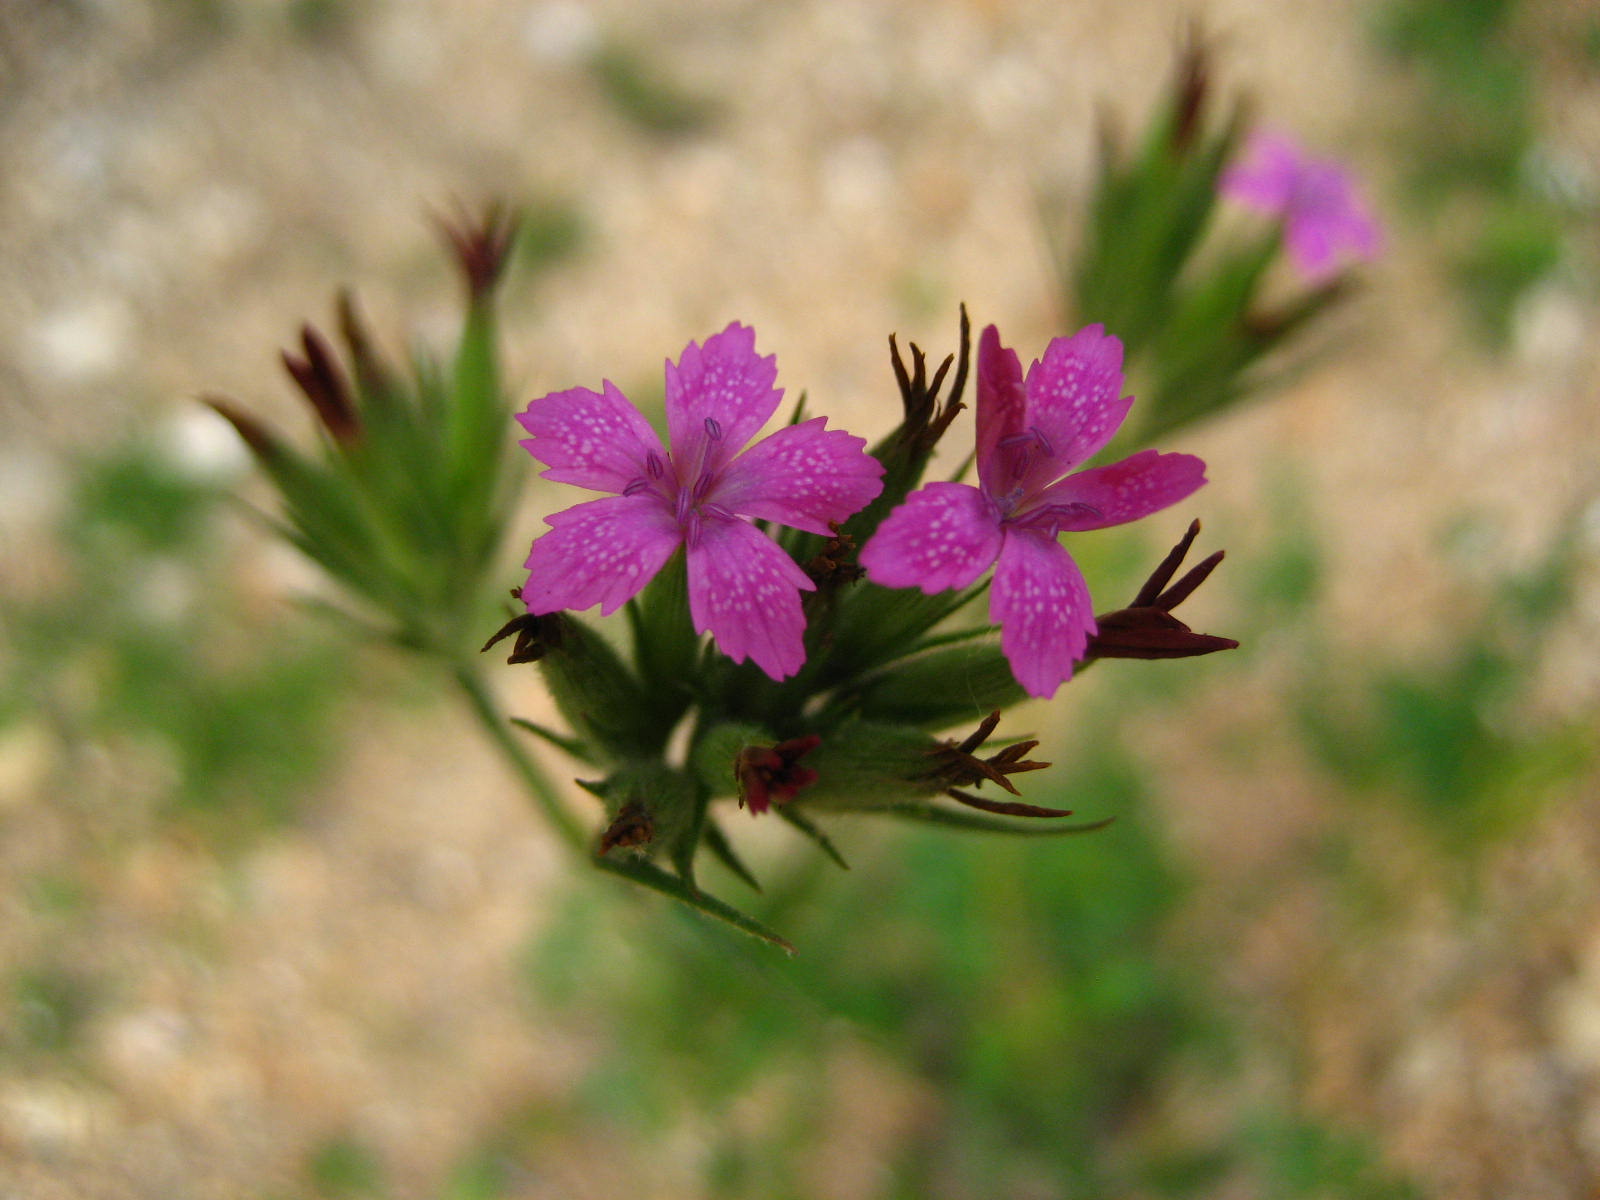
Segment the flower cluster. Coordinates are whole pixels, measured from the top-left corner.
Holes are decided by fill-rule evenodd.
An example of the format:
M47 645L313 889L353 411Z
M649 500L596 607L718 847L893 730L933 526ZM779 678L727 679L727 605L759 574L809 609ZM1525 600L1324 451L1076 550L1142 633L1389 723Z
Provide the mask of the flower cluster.
M816 815L861 810L987 829L1065 833L1096 827L1061 823L1068 810L975 794L986 783L1016 795L1008 776L1048 765L1025 757L1036 741L1011 742L983 760L972 752L994 732L1001 710L1028 696L1051 697L1088 657L1189 657L1234 645L1190 630L1166 611L1196 587L1215 558L1174 588L1165 587L1194 530L1129 609L1107 614L1103 637L1086 580L1061 537L1138 520L1190 497L1205 481L1203 462L1190 455L1146 450L1084 469L1116 435L1134 401L1123 392L1122 344L1098 325L1052 341L1027 371L993 325L981 332L976 359L976 482L923 481L936 444L961 411L970 347L966 317L952 391L939 396L956 354L930 376L920 349L908 371L891 339L905 414L901 426L869 451L865 440L801 415L762 438L782 399L774 358L757 353L754 331L736 322L666 364L665 439L610 381L537 397L518 417L546 479L607 494L554 512L531 547L519 596L528 612L501 632L518 635L513 661L539 661L572 736L528 726L604 773L584 785L607 806L597 862L759 933L694 884L694 856L703 848L749 878L707 806L717 797L735 798L753 814L774 813L838 857ZM602 617L626 608L632 635L622 652L573 614L598 606ZM990 624L960 624L962 613L987 588ZM931 734L986 713L974 734L952 743ZM667 746L688 736L684 766Z
M600 393L580 387L539 397L517 418L531 436L522 442L551 479L613 494L553 514L531 548L521 597L532 615L599 607L606 616L637 595L681 548L685 552L692 625L736 663L748 657L775 682L794 676L805 662L802 594L816 586L801 567L752 523L753 518L825 536L881 494L884 469L861 439L828 427L822 416L788 426L744 448L778 408L775 359L756 355L753 330L736 322L666 366L667 449L638 409L608 380ZM1032 697L1050 697L1071 675L1097 628L1086 582L1059 536L1135 521L1187 498L1205 482L1203 462L1191 455L1147 451L1088 471L1076 469L1106 446L1128 413L1133 397L1122 396L1121 345L1097 325L1053 341L1024 377L1019 358L989 325L980 340L977 380L977 485L939 481L922 487L892 511L860 552L860 563L874 583L932 594L969 587L994 565L990 612L1017 680Z
M908 362L889 338L902 420L874 445L797 408L769 433L783 399L774 357L757 352L755 331L737 321L667 362L661 430L612 383L554 391L515 411L500 382L492 299L514 237L514 222L497 211L444 229L467 291L461 339L448 376L425 358L406 365L381 356L348 298L339 306L339 347L308 327L284 363L320 425L319 450L303 453L227 400L212 403L243 435L282 496L284 533L346 587L345 622L442 666L557 831L601 870L625 877L781 946L782 938L700 886L696 866L707 854L754 885L714 807L719 800L790 827L842 864L827 827L837 813L870 813L967 829L1035 835L1086 833L1105 821L1069 822L1070 809L1023 799L1015 777L1044 769L1033 738L995 737L1003 711L1027 698L1052 696L1081 664L1104 658L1183 658L1233 647L1231 640L1194 632L1170 613L1216 566L1216 554L1174 583L1171 578L1195 535L1194 526L1127 607L1095 616L1086 579L1062 539L1148 516L1189 497L1206 481L1199 458L1144 449L1094 465L1129 415L1121 342L1096 324L1052 341L1028 370L991 325L973 342L964 310L958 349L935 367L914 344ZM553 511L528 552L518 614L483 649L511 638L509 662L537 664L564 728L502 717L474 654L498 542L514 503L512 417L547 481L599 494ZM598 820L581 821L510 724L542 739L582 766L581 786L603 806ZM968 378L976 381L974 481L926 479L936 450L958 425ZM581 613L626 614L625 628L598 629ZM988 621L974 610L987 590Z

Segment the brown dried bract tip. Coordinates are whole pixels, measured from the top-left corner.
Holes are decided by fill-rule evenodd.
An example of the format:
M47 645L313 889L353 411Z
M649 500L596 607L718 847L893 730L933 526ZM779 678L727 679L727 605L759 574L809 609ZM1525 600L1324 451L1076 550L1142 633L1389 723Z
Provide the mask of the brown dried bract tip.
M960 308L960 333L959 354L947 356L929 380L925 353L915 344L911 342L912 368L908 371L894 335L889 336L892 364L902 396L904 416L901 432L902 443L917 454L931 450L956 416L965 406L961 400L970 366L970 320L964 304ZM956 368L949 395L941 402L938 394L953 363Z
M832 584L846 584L855 582L864 576L865 572L856 562L854 537L839 533L839 522L828 522L834 535L802 568L809 578L820 587Z
M392 373L374 347L373 342L352 293L347 289L341 289L336 300L338 322L341 336L348 350L358 386L368 399L382 398L394 393L396 389Z
M560 644L563 630L559 614L536 614L525 613L513 618L500 628L479 650L482 654L508 637L515 636L512 652L506 660L509 664L537 662Z
M1168 585L1201 529L1198 520L1192 522L1182 539L1165 557L1127 608L1097 616L1097 632L1089 640L1085 661L1095 658L1130 658L1153 659L1192 657L1238 647L1236 639L1196 633L1172 614L1171 610L1193 593L1210 575L1224 557L1224 551L1217 551L1189 570L1177 583Z
M1014 795L1021 794L1006 776L1047 768L1049 763L1024 758L1039 744L1037 740L1027 740L1015 743L986 758L980 759L972 753L992 734L1000 719L1000 711L996 710L983 720L972 734L958 743L950 742L929 752L937 764L925 777L948 789L947 793L965 803L967 799L954 791L955 787L992 782Z
M601 856L618 847L631 848L648 844L654 839L654 824L652 816L643 804L637 801L631 801L623 806L601 837L598 846L598 852Z
M202 403L211 408L231 424L254 455L263 462L275 460L283 454L283 448L279 441L265 425L226 398L214 395L205 395L200 398Z
M1210 88L1209 58L1210 48L1198 20L1191 20L1187 26L1180 52L1177 76L1174 85L1174 124L1172 136L1174 146L1180 153L1193 144L1200 128Z
M362 430L349 383L326 341L314 327L306 323L302 328L301 341L304 353L299 357L287 350L282 353L283 363L293 379L312 406L322 424L338 443L347 444L356 440Z
M1018 802L1007 802L991 800L954 789L950 789L945 793L963 805L993 814L1034 818L1058 818L1072 815L1072 810L1061 810Z
M454 217L436 216L435 221L454 253L467 285L469 301L474 304L486 300L498 282L506 266L519 222L517 214L498 202L490 202L476 219L460 207Z

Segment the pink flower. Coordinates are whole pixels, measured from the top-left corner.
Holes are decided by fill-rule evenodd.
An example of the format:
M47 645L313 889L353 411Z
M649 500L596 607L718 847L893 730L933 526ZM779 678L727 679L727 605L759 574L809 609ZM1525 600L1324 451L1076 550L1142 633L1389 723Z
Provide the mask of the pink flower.
M977 387L977 460L979 486L933 482L913 494L886 518L859 555L870 579L890 587L916 586L928 593L971 585L994 563L989 616L1002 627L1002 647L1019 682L1032 696L1049 697L1069 676L1097 628L1087 588L1077 564L1057 540L1058 534L1108 527L1142 518L1189 496L1204 483L1204 463L1194 456L1143 451L1116 463L1067 474L1105 446L1125 418L1133 398L1120 398L1122 344L1095 324L1068 338L1055 338L1024 379L1017 353L1002 346L996 328L986 328L980 342Z
M520 443L548 467L545 478L614 494L548 516L551 530L534 541L526 564L531 574L521 596L533 614L598 605L608 616L642 589L681 546L686 548L690 614L697 633L711 633L721 650L737 662L749 657L774 680L794 674L804 661L801 592L815 586L788 555L744 518L760 518L824 536L880 493L883 467L864 451L864 440L826 427L825 417L786 427L740 452L774 413L781 399L774 358L756 355L753 330L735 322L700 346L691 341L677 364L666 364L666 412L671 450L666 450L647 421L609 380L601 393L579 387L538 398L517 418L531 436Z
M1311 157L1289 138L1277 133L1257 131L1249 139L1242 161L1225 172L1220 182L1221 193L1282 220L1288 251L1297 268L1311 282L1321 282L1336 273L1346 259L1369 260L1377 256L1382 245L1379 226L1356 191L1350 173L1336 161Z

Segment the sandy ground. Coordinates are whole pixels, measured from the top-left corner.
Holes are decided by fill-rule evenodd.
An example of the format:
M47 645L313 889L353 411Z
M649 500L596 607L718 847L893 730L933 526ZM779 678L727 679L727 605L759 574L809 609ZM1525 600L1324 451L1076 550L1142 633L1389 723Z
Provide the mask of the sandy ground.
M1155 0L596 3L435 0L351 2L326 31L304 34L287 3L9 2L0 7L0 438L13 542L65 452L126 437L206 390L232 394L300 429L272 356L303 317L326 318L333 286L355 282L387 337L448 332L453 296L424 232L423 211L491 195L572 197L590 229L585 254L510 298L508 351L520 391L654 379L661 360L734 318L754 324L788 385L869 436L893 424L883 339L889 331L943 349L960 300L1022 347L1038 347L1061 323L1031 199L1038 180L1084 187L1096 112L1145 113L1167 73L1170 47L1191 6ZM129 984L95 1019L84 1064L0 1073L0 1196L112 1198L289 1194L316 1139L352 1127L382 1149L400 1195L428 1195L480 1127L509 1102L569 1088L584 1070L584 1035L528 1023L510 965L564 869L510 786L462 728L401 712L364 724L309 820L231 864L156 828L104 855L94 833L11 770L0 891L52 856L95 855L96 915L79 948ZM1415 863L1419 904L1370 947L1330 947L1315 894L1284 869L1320 804L1289 775L1223 767L1173 824L1179 842L1205 869L1285 871L1285 892L1246 929L1228 971L1241 999L1304 1040L1306 1094L1328 1111L1381 1131L1385 1153L1451 1197L1580 1197L1600 1186L1600 858L1594 796L1576 797L1488 865L1481 916L1464 927L1437 902L1433 867ZM1467 348L1424 246L1399 235L1342 330L1355 347L1280 401L1194 435L1212 470L1203 517L1249 544L1279 463L1304 476L1336 547L1329 620L1369 652L1404 654L1447 638L1456 585L1435 565L1438 522L1458 506L1494 513L1507 533L1503 570L1535 554L1552 519L1597 487L1597 316L1582 282L1550 288L1526 308L1510 358L1494 365ZM1220 0L1204 7L1230 79L1247 80L1264 115L1354 162L1380 192L1392 179L1388 116L1410 99L1365 49L1359 4ZM649 138L607 106L583 63L599 40L617 40L717 107L713 125L693 137ZM1550 108L1562 147L1592 164L1600 147L1600 93L1590 81ZM1551 701L1581 712L1600 699L1591 602ZM578 1149L593 1170L531 1195L690 1195L629 1187L625 1170ZM3 894L3 955L21 960L55 935ZM1194 936L1216 936L1226 917L1201 909ZM1180 730L1164 750L1178 764L1191 747Z

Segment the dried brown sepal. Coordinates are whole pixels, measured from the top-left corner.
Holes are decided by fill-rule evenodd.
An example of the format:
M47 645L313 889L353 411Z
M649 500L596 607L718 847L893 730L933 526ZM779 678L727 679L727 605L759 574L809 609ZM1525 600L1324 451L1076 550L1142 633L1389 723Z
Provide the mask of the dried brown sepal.
M326 341L314 327L306 323L301 331L302 357L286 350L282 352L282 360L289 374L310 403L318 418L337 443L348 444L360 438L361 426L349 383Z
M376 350L366 324L360 313L353 295L348 289L340 289L336 302L338 323L341 337L347 348L358 386L367 397L391 395L397 390L392 373Z
M1097 618L1099 630L1089 643L1088 655L1095 658L1160 659L1191 657L1237 648L1239 643L1234 639L1194 632L1179 619L1159 608L1123 609Z
M1170 612L1206 581L1225 555L1219 550L1197 564L1175 583L1170 582L1201 529L1196 519L1143 585L1129 607L1096 616L1097 632L1089 639L1084 662L1098 658L1157 659L1191 657L1237 648L1237 640L1195 632Z
M453 217L436 216L435 221L454 254L467 286L469 302L476 304L487 299L504 272L520 219L515 212L498 202L490 202L476 218L460 207Z
M1174 147L1181 153L1194 143L1201 128L1210 88L1210 48L1198 21L1192 20L1188 25L1180 51L1177 77L1174 83L1174 120L1172 139Z
M267 426L237 406L232 400L216 395L204 395L199 399L231 424L252 453L263 463L271 462L283 457L283 445Z
M930 452L960 411L965 408L962 398L970 366L970 320L964 304L960 308L960 341L958 354L947 356L929 379L925 353L914 343L909 343L913 366L908 370L894 334L889 337L892 365L902 397L904 417L899 436L906 448L915 454ZM941 401L939 394L952 364L956 368L949 394Z
M560 644L562 637L562 624L558 614L539 614L524 613L513 618L500 628L479 650L482 654L508 637L515 637L512 651L506 661L514 665L538 661Z
M865 572L857 563L855 555L855 539L849 535L839 533L839 522L828 522L834 536L801 568L819 589L827 586L854 583L864 576Z
M1150 607L1166 587L1198 535L1201 527L1199 520L1194 519L1177 545L1166 555L1139 590L1130 607Z
M631 801L624 805L601 836L598 845L598 854L603 856L616 847L634 848L648 844L653 840L655 831L653 818L647 808L639 801Z
M972 734L958 743L950 742L928 753L936 764L924 777L946 788L992 782L1013 794L1020 794L1007 776L1047 768L1050 764L1046 762L1029 760L1024 757L1039 744L1037 740L1027 740L1013 744L986 758L979 758L972 753L988 738L998 724L1000 713L996 710L983 720Z
M1072 810L1061 810L1018 802L1008 802L991 800L950 788L945 794L966 806L992 814L1034 818L1058 818L1072 815Z

